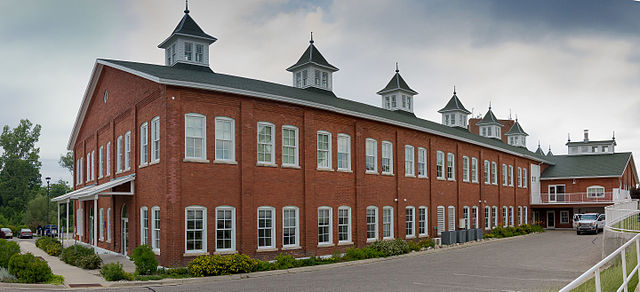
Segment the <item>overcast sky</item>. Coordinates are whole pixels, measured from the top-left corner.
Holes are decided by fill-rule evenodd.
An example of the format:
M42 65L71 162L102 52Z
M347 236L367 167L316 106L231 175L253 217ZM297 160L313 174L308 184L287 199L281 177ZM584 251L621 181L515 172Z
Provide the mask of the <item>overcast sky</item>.
M575 140L581 139L583 130L588 128L592 139L610 139L615 129L618 151L640 152L640 2L628 0L606 1L517 1L513 0L417 1L215 1L190 0L191 15L205 32L218 38L209 51L213 71L287 84L291 84L291 75L284 69L295 63L308 45L309 32L313 31L315 44L329 62L340 69L334 76L334 92L341 97L379 106L380 98L376 94L392 77L395 62L399 62L401 74L413 89L419 92L414 103L416 116L434 121L441 121L437 110L443 107L451 96L454 84L462 103L476 114L485 114L490 101L498 118L518 117L525 131L529 133L528 148L534 152L539 140L545 150L550 146L554 154L566 154L567 133ZM71 175L57 165L58 156L64 152L96 57L164 64L163 51L157 47L173 30L183 15L184 1L1 1L0 5L0 119L0 124L15 127L20 119L27 118L43 127L40 142L43 176L71 181Z

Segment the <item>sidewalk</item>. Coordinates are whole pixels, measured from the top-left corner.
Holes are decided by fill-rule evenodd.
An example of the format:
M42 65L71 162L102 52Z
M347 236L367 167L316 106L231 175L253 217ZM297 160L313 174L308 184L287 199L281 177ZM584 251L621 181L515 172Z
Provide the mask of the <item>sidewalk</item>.
M119 262L123 265L123 271L130 273L135 273L135 265L131 260L120 254L107 253L97 252L98 256L102 259L103 265L108 263ZM80 244L84 246L92 248L93 247L85 243L76 242L72 239L63 240L64 247L72 246L75 243ZM89 270L98 276L99 274L99 270Z
M65 285L69 287L78 287L97 286L99 285L103 287L108 286L106 281L102 277L95 275L95 271L86 270L73 266L67 264L63 262L57 257L51 256L47 254L42 250L36 247L33 241L28 241L20 240L19 243L22 253L30 252L35 256L41 257L46 260L52 270L53 274L62 275L65 280ZM99 274L99 270L97 270Z

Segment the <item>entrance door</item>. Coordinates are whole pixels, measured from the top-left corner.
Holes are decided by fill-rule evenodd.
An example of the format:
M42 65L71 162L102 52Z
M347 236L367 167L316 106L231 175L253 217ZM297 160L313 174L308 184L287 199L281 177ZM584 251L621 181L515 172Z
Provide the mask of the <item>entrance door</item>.
M547 228L555 228L555 211L547 211Z
M127 207L128 206L124 205L123 206L121 214L121 244L122 248L121 250L123 255L127 255L128 243L128 212Z

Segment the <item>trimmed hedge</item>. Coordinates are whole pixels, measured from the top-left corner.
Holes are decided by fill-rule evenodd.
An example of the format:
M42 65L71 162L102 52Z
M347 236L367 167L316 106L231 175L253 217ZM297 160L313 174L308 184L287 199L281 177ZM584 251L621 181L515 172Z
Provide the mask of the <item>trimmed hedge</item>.
M409 244L407 241L400 239L396 239L394 240L380 240L376 241L370 245L370 247L380 252L385 257L399 255L407 253L411 251Z
M52 274L51 270L46 261L42 259L37 258L30 253L24 254L16 254L12 256L9 262L9 272L17 277L19 283L38 283L47 282L51 278Z
M523 235L531 233L540 232L544 232L543 226L537 225L532 225L525 224L515 227L499 227L501 226L496 227L490 232L484 234L482 238L502 238Z
M8 268L10 258L15 254L19 254L20 250L19 246L16 242L3 239L0 239L0 267L7 268Z
M81 245L76 245L65 248L60 255L60 259L66 263L72 265L77 266L84 269L98 269L102 263L102 259L94 252L93 248L85 247Z
M192 260L188 265L188 270L191 275L198 277L244 273L256 271L258 266L258 261L246 255L240 254L234 254L225 256L217 255L211 255L199 256Z

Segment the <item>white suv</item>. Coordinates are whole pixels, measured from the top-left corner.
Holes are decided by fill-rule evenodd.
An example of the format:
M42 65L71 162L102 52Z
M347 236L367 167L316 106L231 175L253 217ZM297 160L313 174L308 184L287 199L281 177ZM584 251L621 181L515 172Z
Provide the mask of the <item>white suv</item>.
M576 229L578 235L584 232L592 232L596 234L604 228L605 220L605 215L597 213L587 213L581 215L580 219L577 223Z

